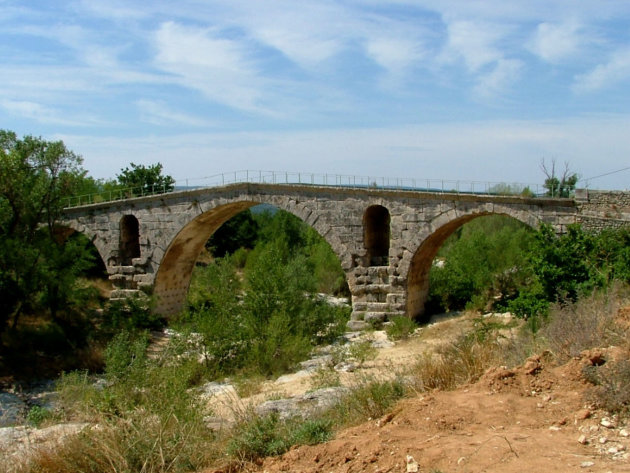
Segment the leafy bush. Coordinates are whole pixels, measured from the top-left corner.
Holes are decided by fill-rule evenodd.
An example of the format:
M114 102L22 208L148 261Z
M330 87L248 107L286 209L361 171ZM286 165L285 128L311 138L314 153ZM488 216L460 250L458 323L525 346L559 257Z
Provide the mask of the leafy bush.
M33 426L38 428L46 421L51 418L53 414L50 410L40 406L36 405L30 408L26 417L26 421Z
M332 421L320 418L304 420L300 418L281 420L276 413L261 416L248 412L231 434L226 450L228 454L241 461L254 461L262 457L279 455L285 452L294 445L304 444L311 445L329 440L332 435Z
M385 330L389 338L393 340L404 340L410 337L414 332L417 327L416 323L408 317L402 316L395 316L390 319L390 324L387 325Z
M304 255L298 254L292 256L285 237L259 245L249 253L242 283L234 267L232 258L217 259L216 264L196 269L188 299L188 312L182 319L182 323L190 325L190 329L201 334L207 354L207 366L212 377L234 373L241 370L262 374L266 376L284 373L308 356L313 347L319 344L331 342L343 332L349 313L349 308L329 306L324 300L308 295L314 291L313 267Z
M400 399L405 395L406 390L404 384L399 380L380 380L368 378L353 388L350 393L343 397L338 404L331 408L328 414L338 425L346 425L361 422L370 419L375 419L383 415Z
M476 219L459 228L444 243L437 256L443 264L432 267L430 274L430 292L428 306L432 311L457 310L466 307L472 309L485 309L494 304L500 304L518 295L518 290L526 284L531 275L526 255L533 238L531 230L523 224L511 218L503 216L489 216Z
M130 297L123 300L117 300L111 301L104 311L102 327L103 330L112 333L116 333L121 330L130 331L159 329L165 325L165 319L152 311L152 301L145 296L139 296L135 297Z

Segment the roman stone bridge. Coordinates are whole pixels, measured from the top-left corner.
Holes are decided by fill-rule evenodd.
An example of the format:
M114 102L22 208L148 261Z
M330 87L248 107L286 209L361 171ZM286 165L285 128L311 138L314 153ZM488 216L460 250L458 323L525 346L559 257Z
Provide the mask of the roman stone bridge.
M330 245L341 263L352 295L353 320L379 319L400 314L416 317L422 314L428 293L428 276L434 257L445 239L464 223L481 216L494 214L507 215L535 228L542 222L552 225L559 234L570 224L581 223L594 230L623 225L630 221L630 193L578 191L574 199L465 194L376 188L369 187L357 188L295 184L236 183L217 187L181 191L64 209L64 226L86 234L99 251L115 288L112 298L125 297L140 290L155 294L158 312L165 315L175 314L183 307L195 263L207 240L223 223L247 208L264 203L292 213L314 228Z

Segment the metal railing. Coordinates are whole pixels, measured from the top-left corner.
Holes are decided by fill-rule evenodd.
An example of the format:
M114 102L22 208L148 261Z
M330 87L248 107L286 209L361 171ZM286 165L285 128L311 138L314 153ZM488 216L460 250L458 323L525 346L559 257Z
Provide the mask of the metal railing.
M395 178L313 173L244 170L196 178L181 179L176 181L173 189L157 186L137 188L114 189L96 193L69 197L66 207L73 207L166 193L188 191L205 188L219 187L239 183L250 183L323 186L364 189L375 189L445 193L483 195L522 195L532 197L544 195L545 190L540 184L533 184L433 179Z

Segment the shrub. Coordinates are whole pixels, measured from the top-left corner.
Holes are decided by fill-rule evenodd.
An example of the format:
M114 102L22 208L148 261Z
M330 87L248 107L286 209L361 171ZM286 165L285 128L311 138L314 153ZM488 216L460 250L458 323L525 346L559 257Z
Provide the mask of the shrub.
M395 316L390 319L391 323L386 326L386 332L389 338L393 340L403 340L408 338L414 332L417 327L416 323L408 317L402 316Z
M589 381L595 385L587 391L586 396L589 401L594 403L598 407L606 410L611 413L620 415L626 418L630 413L630 360L626 359L615 362L611 361L599 366L590 366L586 368L585 376Z
M52 412L49 410L40 406L35 405L29 410L26 417L26 421L30 424L38 428L46 421L52 417Z
M620 286L614 286L609 290L594 291L590 296L581 298L576 302L555 303L551 309L548 322L540 331L540 335L545 339L548 346L562 362L578 355L583 350L595 347L606 346L620 342L625 338L622 329L614 324L615 319L624 291Z
M368 378L356 386L336 405L329 410L328 415L334 420L336 424L342 426L380 417L386 413L394 404L405 395L405 387L400 380L377 380L372 378Z
M106 308L103 315L103 329L112 333L115 333L122 330L130 331L143 330L153 330L158 329L164 326L165 322L164 318L152 312L152 301L145 296L137 296L118 301L112 301Z
M377 355L377 349L373 346L372 341L368 339L359 342L355 342L350 344L347 349L347 353L348 357L356 361L361 367L364 363L369 360L373 360Z
M497 359L501 351L501 347L493 330L490 335L484 328L467 334L460 335L455 341L445 343L437 348L434 354L426 352L419 357L418 361L410 371L415 380L415 388L420 391L436 389L453 389L462 384L477 380Z

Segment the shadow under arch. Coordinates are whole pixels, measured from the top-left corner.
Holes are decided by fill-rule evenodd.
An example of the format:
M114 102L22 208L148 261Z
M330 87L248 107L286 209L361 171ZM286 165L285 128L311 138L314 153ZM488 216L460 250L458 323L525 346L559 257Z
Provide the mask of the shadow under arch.
M200 214L184 226L170 243L161 261L156 275L153 292L156 298L156 304L155 311L159 314L166 316L175 314L181 310L188 292L194 266L206 242L223 224L241 212L250 208L268 202L250 201L245 200L221 205ZM341 256L326 234L325 236L316 226L311 225L330 246L337 259L341 262ZM275 203L271 203L274 207L294 215L304 221L300 215Z
M55 225L52 230L53 236L57 241L59 243L64 243L71 238L78 237L84 239L86 243L95 256L97 256L95 263L95 272L102 273L103 275L107 274L107 265L103 250L97 246L97 239L91 238L88 234L69 226L61 225Z
M522 223L528 227L533 228L532 222L526 219L500 212L479 212L458 217L444 224L422 241L411 260L407 280L406 315L412 319L421 320L425 312L425 307L429 294L429 275L434 259L443 243L461 226L479 217L492 216L502 216L511 218Z
M364 247L366 251L365 266L387 266L389 261L389 256L391 232L390 226L391 222L390 214L388 209L381 205L371 205L365 211L363 217L363 233Z

